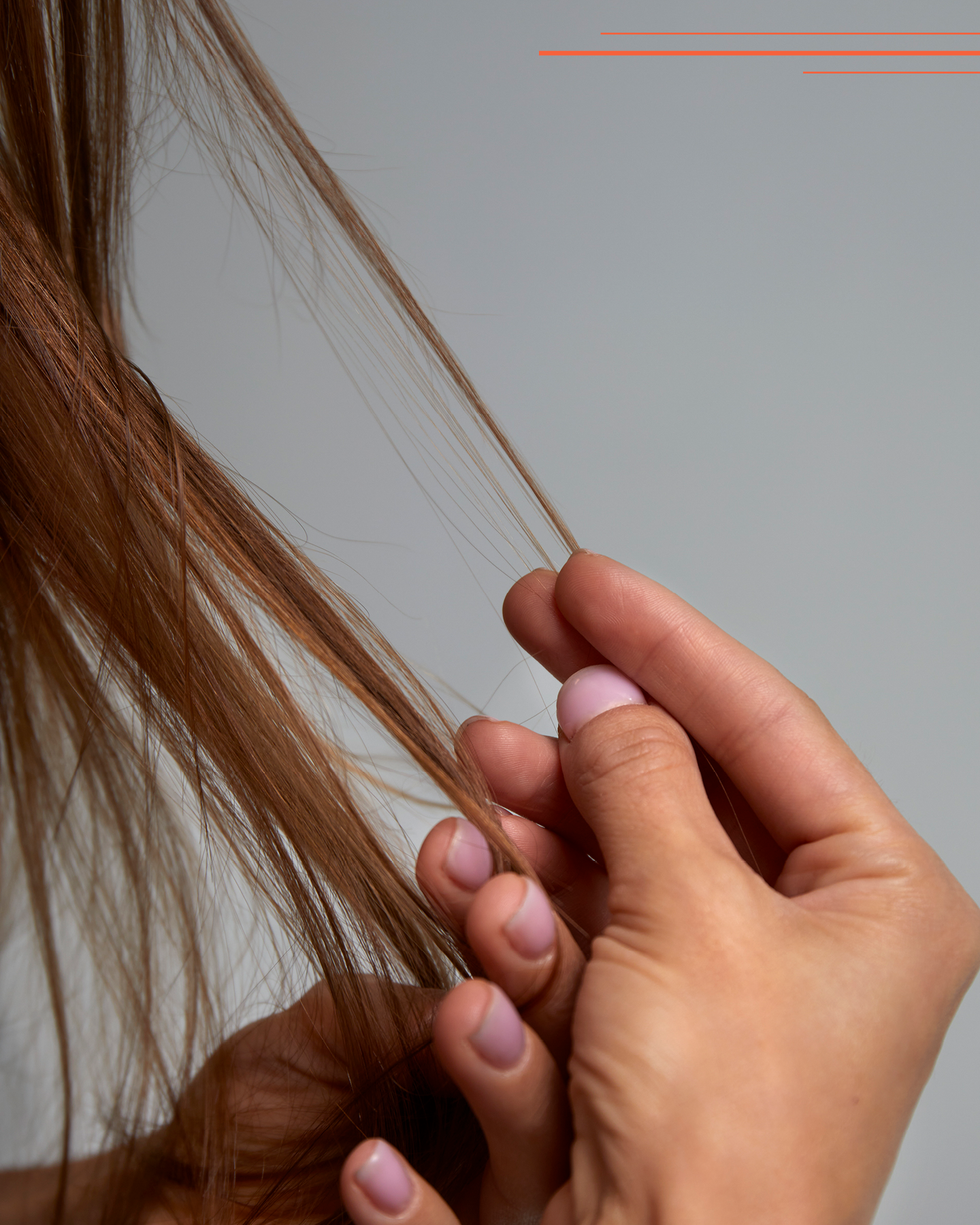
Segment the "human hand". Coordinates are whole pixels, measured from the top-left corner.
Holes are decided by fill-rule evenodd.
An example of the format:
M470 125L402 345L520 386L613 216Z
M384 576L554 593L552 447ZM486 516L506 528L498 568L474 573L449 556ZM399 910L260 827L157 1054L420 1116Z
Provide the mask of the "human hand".
M608 924L608 880L598 839L573 802L562 772L557 738L540 736L517 724L478 716L464 722L457 737L461 751L474 759L498 805L502 828L531 863L583 951L588 952L590 940ZM555 602L555 572L534 571L515 585L504 603L504 621L527 652L562 681L584 668L609 661L563 618ZM717 761L692 741L706 794L719 821L742 857L771 884L779 876L786 856ZM468 889L461 890L442 871L443 856L455 826L451 819L435 827L421 850L417 872L420 884L437 906L462 926L460 915L467 904Z
M558 576L530 575L508 598L507 616L515 635L557 672L608 659L656 700L592 713L564 691L558 713L565 733L559 749L537 744L541 779L552 778L559 759L571 803L594 831L610 876L609 923L594 941L575 1007L569 1091L576 1126L571 1179L548 1206L545 1221L630 1221L852 1225L869 1220L951 1016L980 960L980 927L976 908L931 850L906 824L806 695L663 588L604 558L578 553ZM779 871L752 872L718 822L685 727L743 795L747 812L779 852Z
M550 648L559 653L575 633L656 700L589 715L566 688L560 698L561 764L571 797L598 837L610 875L610 924L593 945L575 1013L570 1089L577 1141L570 1194L577 1219L839 1224L870 1220L918 1095L931 1069L950 1019L980 960L980 927L976 908L937 857L909 827L811 701L781 675L660 586L602 557L580 554L554 580ZM772 887L749 870L715 820L684 728L730 777L787 859ZM510 600L511 616L526 630L519 591ZM546 622L538 599L538 638Z
M509 873L493 878L490 848L474 826L461 820L446 822L428 838L420 859L420 879L436 876L449 894L436 902L470 939L470 947L502 989L486 981L466 981L440 1000L439 992L383 983L370 975L354 975L338 985L363 997L377 1069L395 1065L378 1082L395 1082L407 1113L407 1133L428 1155L471 1137L454 1099L464 1096L481 1127L489 1156L480 1176L452 1194L453 1213L469 1225L510 1225L536 1219L567 1174L571 1127L563 1075L545 1040L558 1052L564 1066L573 998L584 959L537 884ZM234 1154L234 1178L221 1198L243 1210L275 1209L277 1222L332 1218L341 1210L334 1161L365 1134L361 1097L352 1095L352 1065L347 1055L343 1017L327 983L320 983L294 1004L234 1033L209 1059L178 1104L174 1122L153 1141L166 1158L167 1174L148 1225L173 1225L200 1217L196 1171L207 1171L229 1143ZM352 1154L368 1171L350 1192L370 1221L372 1208L364 1177L389 1205L399 1190L399 1160L387 1144L367 1141ZM482 854L484 890L460 890L441 869L460 826ZM421 1220L432 1222L435 1203L450 1211L433 1193L421 1199ZM524 1025L507 992L525 1004L532 1026ZM433 1122L412 1124L413 1112L434 1110ZM459 1149L468 1170L480 1150Z
M219 1191L221 1207L249 1216L274 1209L275 1221L284 1223L337 1218L341 1208L336 1158L357 1143L360 1101L351 1094L351 1066L345 1054L344 1028L330 990L321 982L290 1007L257 1021L234 1034L212 1055L179 1102L173 1123L145 1143L166 1155L166 1176L154 1194L146 1225L176 1225L199 1220L204 1209L194 1171L205 1172L230 1143L234 1156L234 1181ZM434 1100L442 1129L417 1118L409 1130L444 1148L469 1131L451 1100L464 1094L481 1125L490 1155L481 1177L454 1195L453 1208L467 1225L509 1225L535 1218L567 1175L570 1128L564 1079L540 1038L525 1026L504 992L485 981L466 981L440 1000L438 992L396 985L406 1034L391 1033L392 1012L384 1000L389 987L370 975L359 975L356 986L377 1003L374 1043L380 1070L404 1047L417 1046L417 1054L384 1074L398 1083L409 1111L425 1110L425 1097ZM388 1146L381 1144L371 1168L389 1197L397 1187L397 1165L394 1184ZM472 1150L463 1152L467 1167L472 1167ZM445 1132L455 1117L457 1134Z
M391 1145L378 1138L366 1140L351 1152L342 1170L340 1186L344 1204L355 1225L381 1225L395 1217L401 1225L522 1225L537 1221L567 1177L571 1137L565 1088L561 1073L539 1036L525 1023L501 988L484 980L468 980L451 991L438 1006L433 1027L433 1048L443 1067L466 1098L482 1128L489 1156L481 1179L460 1202L451 1207L436 1190L417 1175Z
M463 724L457 737L482 771L497 802L511 813L502 822L511 838L529 858L559 904L567 907L589 937L602 930L609 917L604 904L607 882L603 872L599 880L594 869L603 863L596 837L573 803L563 776L555 738L539 736L518 724L476 717ZM609 662L601 652L564 618L556 602L556 573L539 569L522 578L509 592L503 607L504 620L513 635L531 656L562 682L585 667ZM717 817L743 859L772 884L783 868L785 854L723 769L695 740L693 746L707 796Z
M477 965L489 979L463 982L442 1000L434 1016L432 1049L443 1068L468 1101L484 1131L489 1157L479 1185L463 1204L448 1205L387 1142L367 1139L350 1154L340 1180L346 1208L357 1225L377 1225L394 1216L403 1225L479 1225L520 1225L537 1220L567 1175L571 1136L564 1072L569 1049L571 1014L585 957L565 924L554 913L544 890L533 880L509 872L494 876L491 851L479 829L459 817L439 823L422 844L416 867L418 881L435 906L454 924ZM564 876L587 871L587 857L571 845L558 856ZM531 847L531 857L539 869L544 863ZM547 860L553 869L556 862L553 846Z
M534 880L508 872L494 876L491 850L480 831L462 818L451 818L438 824L422 843L416 866L418 882L438 910L455 926L472 959L489 981L464 982L444 998L435 1014L432 1051L468 1101L482 1127L490 1156L480 1183L466 1203L451 1207L385 1141L368 1139L350 1154L340 1182L345 1204L356 1225L376 1225L395 1216L402 1225L453 1225L460 1220L475 1225L508 1225L536 1221L567 1175L570 1133L564 1071L569 1051L572 1010L585 960L581 948L565 923L555 915L545 891ZM562 891L565 912L585 942L603 919L606 875L587 854L596 844L587 826L570 811L564 819L551 812L553 833L513 814L501 813L503 827L525 853L551 892ZM495 1030L494 1049L506 1048L505 1058L487 1057L480 1038L489 1027Z

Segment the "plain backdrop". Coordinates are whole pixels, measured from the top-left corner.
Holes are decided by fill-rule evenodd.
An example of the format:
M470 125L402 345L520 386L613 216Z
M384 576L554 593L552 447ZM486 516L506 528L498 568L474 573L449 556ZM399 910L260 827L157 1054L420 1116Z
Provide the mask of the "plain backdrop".
M980 893L980 844L974 776L980 720L977 653L980 257L980 75L806 75L804 68L980 68L977 60L539 57L538 50L603 47L980 48L980 37L602 38L600 30L969 30L980 24L978 5L946 2L588 3L583 0L248 0L237 9L290 101L393 249L465 366L587 546L615 556L670 585L808 690L975 896ZM510 648L496 612L511 575L476 586L314 330L279 284L248 227L190 161L159 177L137 216L137 356L163 392L233 468L296 516L282 518L412 659L460 694L459 714L475 708L548 726L554 690ZM878 1218L879 1225L973 1224L980 1208L980 995L965 1003L914 1120Z

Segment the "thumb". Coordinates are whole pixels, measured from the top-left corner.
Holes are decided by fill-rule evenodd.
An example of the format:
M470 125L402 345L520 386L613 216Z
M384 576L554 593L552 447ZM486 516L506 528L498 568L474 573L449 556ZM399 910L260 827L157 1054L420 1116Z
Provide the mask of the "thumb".
M636 685L611 665L594 665L577 672L563 684L557 703L562 771L571 797L598 839L610 876L610 910L647 915L666 885L674 898L678 891L704 893L706 870L741 861L718 821L705 792L692 744L683 727Z

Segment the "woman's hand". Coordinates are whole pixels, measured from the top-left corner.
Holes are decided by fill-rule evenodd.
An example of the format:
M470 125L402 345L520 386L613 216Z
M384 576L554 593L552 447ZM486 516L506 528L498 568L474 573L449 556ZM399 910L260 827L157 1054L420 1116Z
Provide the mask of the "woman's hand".
M570 1118L563 1076L541 1038L524 1022L503 990L485 980L468 980L439 1000L438 994L404 986L406 1024L418 1025L419 1054L412 1069L403 1068L413 1093L441 1097L461 1091L480 1122L490 1155L482 1176L453 1206L466 1225L513 1225L538 1218L549 1200L568 1175ZM314 1134L350 1096L350 1072L344 1054L343 1034L330 993L321 983L291 1007L259 1021L234 1034L216 1053L182 1099L180 1110L184 1139L199 1165L206 1140L208 1080L220 1074L224 1124L236 1147L235 1205L242 1211L262 1206L282 1178L277 1168L265 1177L262 1166L285 1146ZM354 1151L364 1169L350 1193L368 1207L357 1219L371 1222L372 1196L391 1212L404 1194L403 1164L381 1140L365 1142ZM302 1188L303 1199L284 1213L276 1200L277 1221L333 1218L341 1206L335 1183L323 1183L318 1194L306 1174ZM167 1225L199 1219L196 1196L180 1192L179 1185L162 1189L163 1207L149 1218L147 1225ZM507 962L510 947L493 957L509 913L498 914L492 894L483 899L482 913L495 929L483 942L487 957L498 966ZM551 931L544 961L553 960L556 926L545 897L538 891ZM381 984L365 975L360 984L369 994L377 990L379 1019L386 1016ZM380 1062L396 1045L380 1023L376 1038ZM433 1191L424 1199L422 1221L438 1221L429 1214L438 1198Z
M400 1155L382 1139L366 1140L350 1154L341 1176L341 1190L346 1208L357 1225L378 1225L395 1217L401 1225L455 1225L460 1220L478 1225L521 1225L540 1220L545 1207L567 1178L571 1133L563 1077L540 1037L524 1023L502 989L482 980L470 980L453 989L440 1004L434 1024L433 1047L441 1063L467 1099L483 1129L490 1156L479 1187L457 1215L436 1191L411 1171Z
M567 666L610 661L654 700L612 708L601 693L584 702L566 688L560 699L561 747L536 746L551 780L559 760L571 805L594 833L609 874L609 923L593 942L575 1006L569 1089L575 1128L571 1178L545 1211L547 1225L588 1222L851 1225L870 1220L912 1109L935 1060L945 1029L980 960L978 910L930 849L908 826L809 699L774 670L663 588L602 557L577 553L556 578L538 572L512 591L506 611L518 638L562 675ZM713 810L689 734L739 791L741 856Z

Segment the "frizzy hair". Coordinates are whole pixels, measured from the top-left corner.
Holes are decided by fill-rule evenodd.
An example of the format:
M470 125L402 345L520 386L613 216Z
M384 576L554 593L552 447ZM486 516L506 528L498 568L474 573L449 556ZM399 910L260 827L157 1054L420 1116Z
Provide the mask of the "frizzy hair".
M575 542L346 192L297 123L222 0L9 0L3 5L0 157L0 888L22 880L58 1039L63 1159L50 1194L51 1218L126 1223L181 1194L203 1219L320 1220L339 1214L334 1182L345 1153L363 1134L386 1134L446 1188L471 1174L480 1152L476 1133L453 1095L430 1093L418 988L442 991L467 968L453 934L411 883L366 815L361 767L287 684L269 644L274 637L334 684L425 774L452 807L484 828L500 860L528 869L493 822L481 778L452 748L452 728L425 686L358 609L258 508L171 414L148 378L127 359L122 320L131 180L139 143L162 110L177 115L243 198L317 312L313 281L326 280L355 303L358 325L330 336L346 365L382 355L398 372L392 385L425 402L420 449L438 432L459 469L479 487L476 510L492 506L526 542L536 539L519 502L525 496L563 548ZM317 1006L334 1009L351 1083L335 1111L266 1144L227 1124L235 1051L220 1047L220 1009L209 973L199 864L219 847L323 987L306 1014L315 1040ZM77 1044L65 974L66 918L85 944L116 1027L104 1160L78 1191L71 1165ZM161 782L161 760L182 780L201 825L194 833Z

